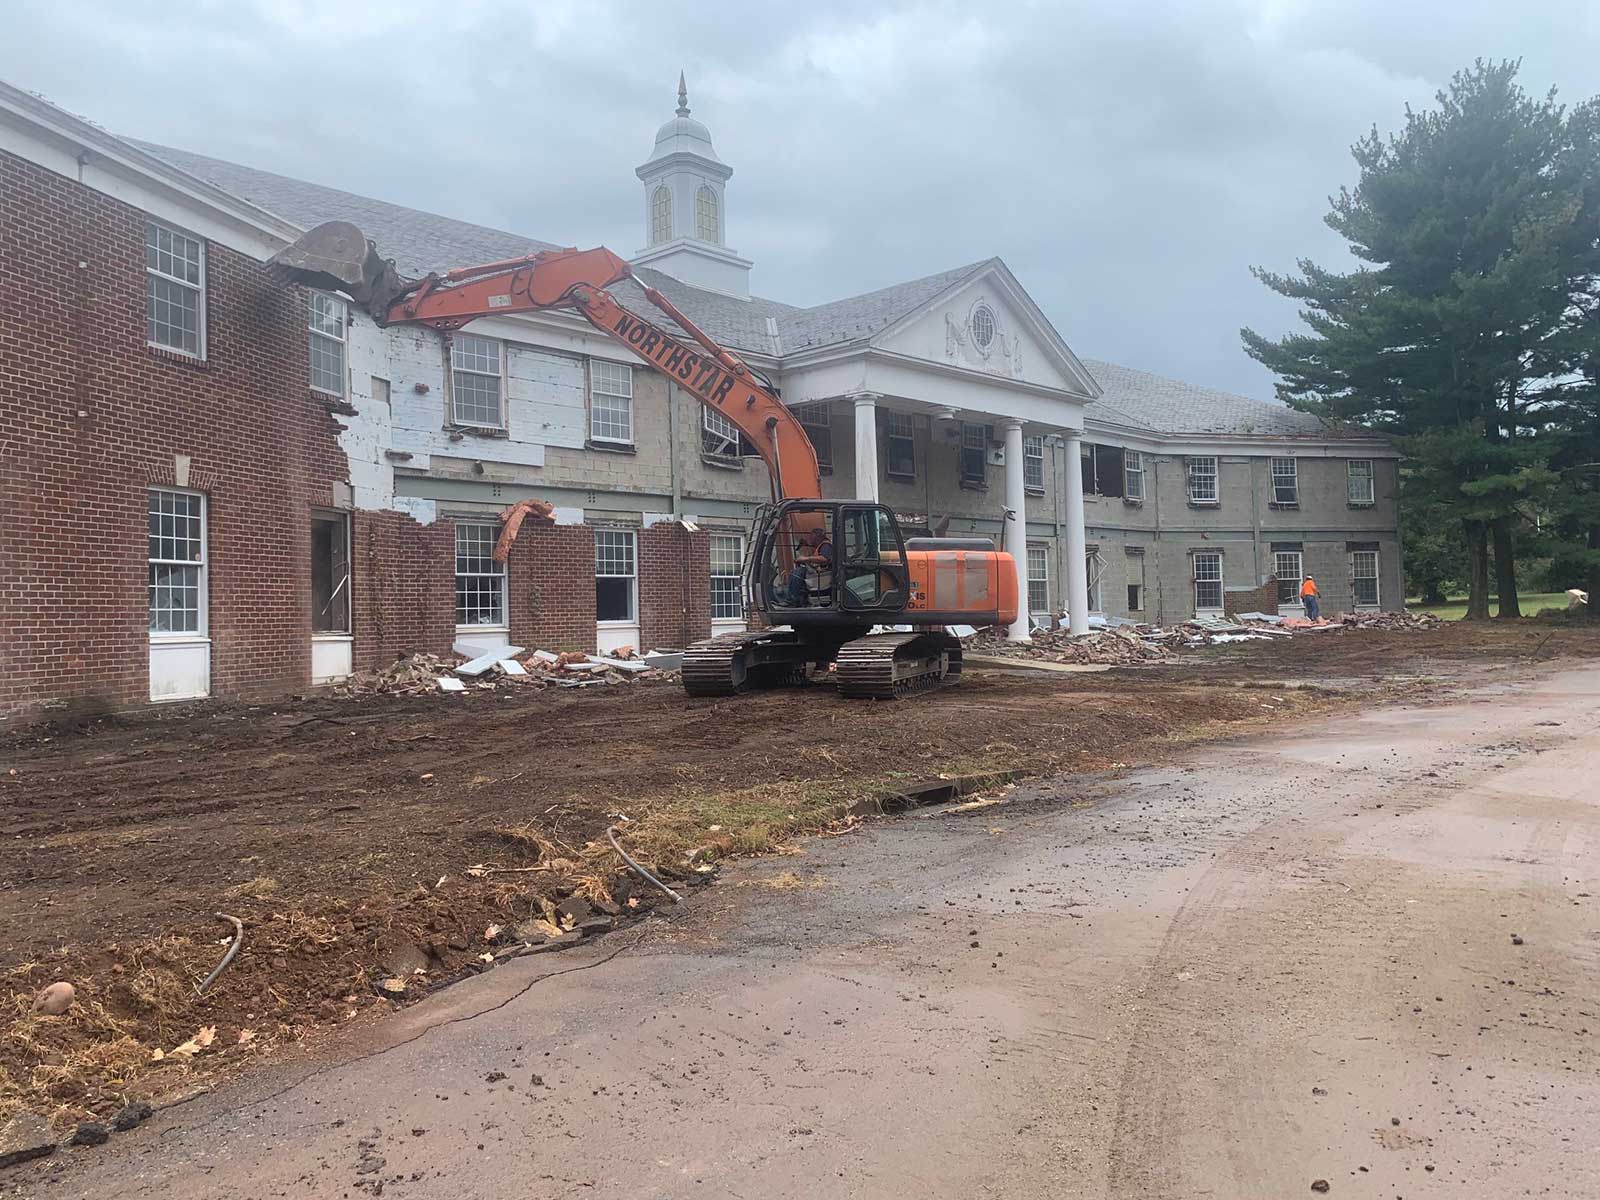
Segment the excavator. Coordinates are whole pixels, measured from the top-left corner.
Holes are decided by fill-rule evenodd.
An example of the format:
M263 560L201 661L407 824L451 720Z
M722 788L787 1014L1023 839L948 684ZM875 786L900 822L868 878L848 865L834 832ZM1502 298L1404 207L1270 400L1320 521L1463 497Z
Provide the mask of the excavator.
M317 226L269 260L275 281L347 294L382 327L404 323L426 325L448 334L477 318L558 309L574 311L605 335L736 426L768 466L772 499L758 508L743 577L746 607L763 628L701 640L684 651L683 686L691 696L729 695L744 689L804 684L812 671L833 669L841 696L891 699L935 687L961 673L962 645L944 627L953 624L981 626L1011 623L1018 612L1018 579L1014 559L985 538L905 537L892 510L868 501L823 499L817 455L804 429L767 379L714 340L607 248L550 250L407 281L354 224L335 221ZM630 280L671 323L670 330L629 310L607 289Z

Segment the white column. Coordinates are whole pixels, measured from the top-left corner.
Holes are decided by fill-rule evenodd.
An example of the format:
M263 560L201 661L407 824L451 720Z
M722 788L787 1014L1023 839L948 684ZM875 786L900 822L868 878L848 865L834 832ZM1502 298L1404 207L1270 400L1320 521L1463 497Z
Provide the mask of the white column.
M878 476L877 422L875 412L876 396L867 395L854 397L855 429L855 477L856 499L876 503L879 497Z
M1085 517L1083 495L1081 431L1066 430L1065 435L1065 479L1064 484L1066 507L1066 587L1063 599L1069 615L1069 632L1075 636L1089 632Z
M1003 529L1003 543L1005 551L1014 557L1017 576L1018 613L1008 630L1008 641L1030 641L1030 628L1027 581L1025 468L1022 424L1019 420L1006 421L1004 432L1006 508L1008 512Z

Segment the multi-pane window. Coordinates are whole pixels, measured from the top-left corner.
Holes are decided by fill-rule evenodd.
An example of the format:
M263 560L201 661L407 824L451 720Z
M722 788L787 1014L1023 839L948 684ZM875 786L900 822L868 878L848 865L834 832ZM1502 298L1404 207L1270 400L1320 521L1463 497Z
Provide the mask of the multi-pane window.
M803 427L814 448L820 467L831 468L831 413L826 401L793 406L792 411Z
M997 329L993 311L986 305L981 305L972 313L971 326L973 340L980 349L987 349L993 341Z
M1378 567L1378 553L1374 549L1351 552L1351 575L1352 599L1355 606L1361 608L1378 607L1380 602Z
M636 553L635 532L627 530L595 530L596 561L596 619L601 622L633 622L636 618Z
M987 427L981 424L963 423L961 427L961 480L968 483L981 483L985 481L988 437Z
M1373 460L1348 460L1347 467L1348 500L1351 505L1371 505L1375 501Z
M703 186L698 189L696 196L696 235L699 240L715 243L720 243L720 222L718 197L710 187Z
M903 478L915 478L915 460L913 422L910 415L888 411L885 415L885 432L886 452L885 469L888 476Z
M1223 608L1223 591L1222 556L1220 552L1203 551L1192 554L1196 612L1219 611Z
M1277 578L1277 599L1280 606L1297 604L1301 603L1300 592L1303 582L1303 557L1301 551L1275 549L1273 553L1274 561L1274 572Z
M632 366L594 358L591 362L591 439L595 441L630 444L634 441L633 423Z
M670 240L672 233L672 193L666 185L657 187L652 194L650 207L651 235L651 244L655 245Z
M152 489L148 495L148 577L149 631L151 635L198 634L205 632L205 548L204 497L195 493L170 489Z
M347 309L345 302L337 297L314 291L309 298L309 348L310 382L313 389L341 396L345 394L346 368Z
M504 428L502 404L502 345L498 340L457 333L451 340L452 385L454 422L459 425L492 428Z
M497 525L484 523L457 523L456 528L456 619L458 627L506 627L506 565L494 559L493 552L498 535Z
M1050 613L1049 571L1049 552L1046 546L1029 544L1026 548L1028 607L1030 613L1041 615Z
M710 538L711 616L713 620L739 620L744 616L742 591L743 537L737 534L712 534Z
M1281 505L1298 505L1297 465L1296 460L1291 457L1273 457L1271 461L1271 474L1274 503Z
M1142 500L1144 496L1143 478L1144 472L1141 452L1133 450L1124 450L1124 497L1131 500Z
M1187 463L1187 485L1189 502L1195 504L1214 504L1218 502L1218 459L1213 456L1188 458Z
M1044 437L1040 435L1030 435L1023 438L1024 470L1024 482L1026 488L1033 491L1042 492L1044 488Z
M197 239L149 222L146 229L147 301L147 338L150 344L197 357L204 357L204 320L205 256L203 243Z
M740 435L737 426L719 411L710 407L702 407L702 450L708 456L727 459L738 458L740 451Z

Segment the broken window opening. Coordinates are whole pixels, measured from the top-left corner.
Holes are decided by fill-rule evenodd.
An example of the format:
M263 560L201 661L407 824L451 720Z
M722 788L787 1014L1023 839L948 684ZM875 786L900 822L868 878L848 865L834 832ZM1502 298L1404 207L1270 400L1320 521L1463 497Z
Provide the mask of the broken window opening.
M312 629L314 634L349 634L351 630L349 520L346 514L324 516L314 515L311 520L311 575Z

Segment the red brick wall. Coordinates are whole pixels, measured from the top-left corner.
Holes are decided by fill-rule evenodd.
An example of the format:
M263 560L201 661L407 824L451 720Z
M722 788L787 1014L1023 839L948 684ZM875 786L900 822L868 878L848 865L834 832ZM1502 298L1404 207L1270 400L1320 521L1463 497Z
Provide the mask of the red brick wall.
M680 648L710 635L709 534L703 531L691 533L675 522L666 522L639 531L639 605L641 649Z
M353 587L354 666L358 672L384 668L398 658L419 652L447 655L454 639L455 619L454 563L455 543L454 523L443 519L427 526L397 512L357 512L354 516L352 555Z
M0 500L6 515L0 526L0 600L7 676L0 711L24 711L55 700L124 704L148 696L146 488L173 479L173 455L191 457L190 486L207 493L212 692L222 695L300 687L309 680L309 507L331 502L331 483L347 474L334 423L308 388L303 296L272 286L261 263L214 243L206 244L207 361L198 364L146 346L144 213L11 155L0 152Z
M525 522L512 548L508 565L509 619L512 643L531 649L596 651L595 543L592 529L585 526L541 526Z
M1278 614L1277 585L1277 576L1270 576L1260 587L1247 591L1226 591L1225 596L1225 614L1229 616L1249 612L1259 612L1274 615Z

